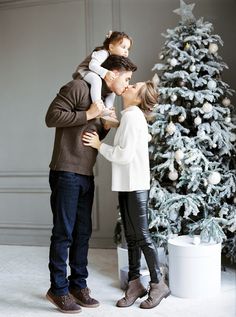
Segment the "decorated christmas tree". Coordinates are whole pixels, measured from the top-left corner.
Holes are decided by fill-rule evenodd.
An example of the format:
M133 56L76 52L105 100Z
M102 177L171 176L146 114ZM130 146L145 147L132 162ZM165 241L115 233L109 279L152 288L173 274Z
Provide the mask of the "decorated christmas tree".
M173 29L168 29L164 36L166 40L159 57L162 62L156 64L153 69L160 76L160 101L155 110L154 118L150 124L150 132L153 136L149 147L151 160L151 183L149 213L150 230L153 238L159 246L166 246L167 239L174 234L187 234L200 235L202 241L223 242L223 250L232 260L236 261L236 178L235 143L236 139L235 128L235 117L230 98L233 93L228 84L223 81L222 74L227 66L222 60L218 50L223 43L219 35L213 34L213 25L202 18L196 20L192 12L195 4L186 4L180 0L180 8L173 11L181 16L179 24Z

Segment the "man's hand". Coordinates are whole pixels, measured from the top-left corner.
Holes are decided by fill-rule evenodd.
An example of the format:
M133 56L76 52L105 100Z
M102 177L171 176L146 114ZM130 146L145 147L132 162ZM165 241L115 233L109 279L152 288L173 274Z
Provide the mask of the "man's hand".
M98 116L103 112L105 107L102 100L98 100L100 101L97 101L91 104L90 108L86 111L87 120L89 121L89 120L93 119Z

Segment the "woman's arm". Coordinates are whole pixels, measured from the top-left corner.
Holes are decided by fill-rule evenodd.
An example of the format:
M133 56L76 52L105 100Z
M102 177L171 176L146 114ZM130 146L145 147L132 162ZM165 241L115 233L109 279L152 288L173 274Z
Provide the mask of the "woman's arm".
M85 145L90 146L97 148L102 155L108 160L115 163L120 164L126 164L130 163L133 159L138 140L138 132L139 126L135 116L131 113L126 113L122 118L120 123L119 132L120 136L117 145L113 146L108 145L104 143L101 143L98 137L95 133L91 134L87 133L83 139Z

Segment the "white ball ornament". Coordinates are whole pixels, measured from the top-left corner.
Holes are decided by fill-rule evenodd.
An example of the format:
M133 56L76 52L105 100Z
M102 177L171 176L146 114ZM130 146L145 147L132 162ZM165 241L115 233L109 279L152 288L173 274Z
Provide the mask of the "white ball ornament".
M234 204L236 204L236 198L235 196L233 200Z
M175 67L176 66L178 62L176 58L172 58L170 61L170 65L173 67Z
M202 242L201 241L200 237L195 236L195 238L194 236L192 242L194 245L198 245Z
M231 121L231 117L226 117L225 120L226 123L230 123Z
M217 144L213 144L212 147L215 148L217 147Z
M217 85L216 86L216 82L212 80L210 80L207 85L208 89L211 90L215 90Z
M195 72L196 70L196 66L195 65L191 65L189 69L190 69L191 72Z
M202 121L201 117L197 116L194 120L194 124L196 125L200 125L202 122Z
M178 174L176 170L169 172L168 177L170 180L174 181L178 179Z
M171 135L174 134L175 130L176 132L176 127L173 122L170 122L167 126L166 128L166 132Z
M178 118L179 123L180 122L184 122L186 118L184 115L180 115Z
M159 53L159 57L162 61L164 59L164 55L161 53L160 55Z
M207 113L211 112L213 108L212 104L208 103L210 102L205 102L202 107L202 110L206 113Z
M221 176L219 172L212 172L208 177L208 183L214 185L218 185L216 184L220 183L221 179Z
M210 43L209 47L208 48L208 49L210 53L215 54L218 50L218 45L215 43Z
M184 157L184 152L180 149L178 149L175 153L174 155L176 160L179 161L181 161Z
M176 94L172 94L170 97L171 101L174 102L177 100L177 95Z
M225 97L222 101L222 104L225 106L229 106L231 104L231 100L229 98Z
M236 140L236 134L231 134L230 139L231 142L235 142Z

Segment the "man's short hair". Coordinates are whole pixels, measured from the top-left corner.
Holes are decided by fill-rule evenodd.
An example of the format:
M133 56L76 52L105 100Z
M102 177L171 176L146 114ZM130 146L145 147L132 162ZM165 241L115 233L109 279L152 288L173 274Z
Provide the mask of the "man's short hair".
M129 58L121 56L115 55L111 55L100 65L103 67L109 70L126 71L131 71L133 72L137 70L137 67Z

